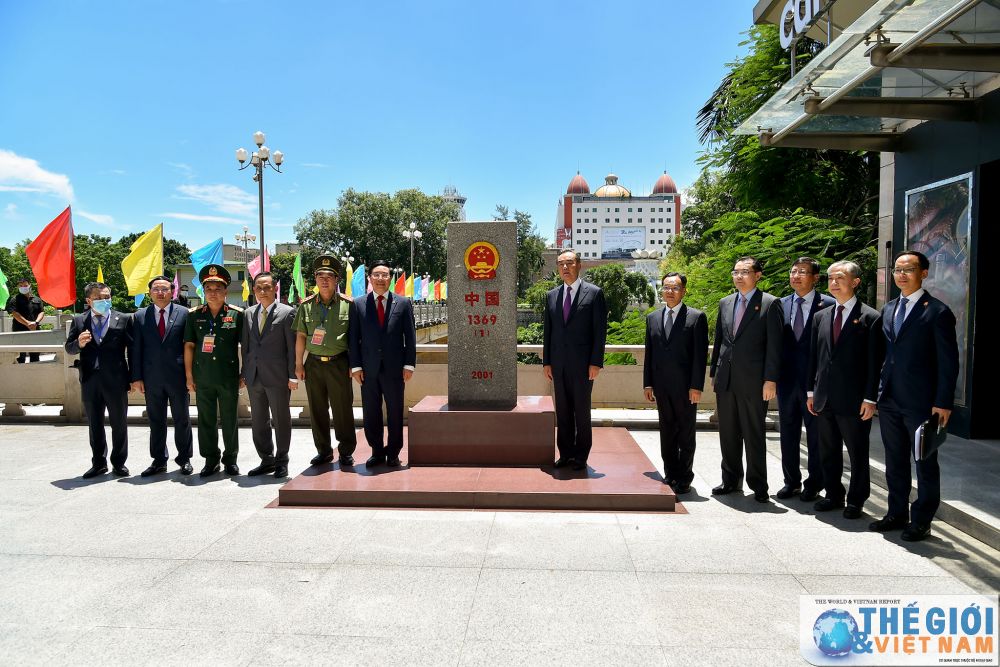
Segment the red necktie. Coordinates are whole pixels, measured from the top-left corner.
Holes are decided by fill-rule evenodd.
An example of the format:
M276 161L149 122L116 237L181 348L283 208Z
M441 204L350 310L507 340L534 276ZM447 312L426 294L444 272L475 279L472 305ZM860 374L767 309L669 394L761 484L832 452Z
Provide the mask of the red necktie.
M165 329L164 312L161 308L160 312L160 316L158 326L158 330L161 340L163 340L165 336Z
M842 330L842 313L844 309L844 305L838 305L836 315L833 324L833 341L836 345Z
M385 317L385 309L383 303L385 297L382 295L378 296L377 308L377 312L378 320L380 327L384 327Z

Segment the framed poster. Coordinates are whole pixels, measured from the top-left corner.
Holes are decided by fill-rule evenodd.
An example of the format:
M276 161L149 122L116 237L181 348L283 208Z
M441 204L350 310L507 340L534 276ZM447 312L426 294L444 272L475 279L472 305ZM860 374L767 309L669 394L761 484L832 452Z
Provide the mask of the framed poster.
M602 246L601 259L616 259L631 258L631 251L640 250L645 246L645 227L603 227L602 232Z
M956 317L957 339L959 351L959 374L956 389L955 404L965 405L966 393L970 291L970 251L973 175L972 172L910 190L905 192L905 213L904 248L922 252L930 259L929 274L923 285L929 292L949 306Z

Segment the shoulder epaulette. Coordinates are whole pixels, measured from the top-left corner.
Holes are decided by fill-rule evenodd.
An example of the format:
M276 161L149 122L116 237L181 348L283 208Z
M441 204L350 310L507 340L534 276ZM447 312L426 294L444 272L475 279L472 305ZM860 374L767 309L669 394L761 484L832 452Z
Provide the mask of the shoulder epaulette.
M347 301L353 301L353 299L348 295L344 293L338 293L339 298L340 298Z
M317 298L318 294L319 293L314 293L309 296L301 301L300 304L307 303Z
M231 304L227 304L228 308L235 310L238 312L243 312L244 308Z
M188 312L192 313L196 312L200 309L204 307L202 306L194 306L188 308Z

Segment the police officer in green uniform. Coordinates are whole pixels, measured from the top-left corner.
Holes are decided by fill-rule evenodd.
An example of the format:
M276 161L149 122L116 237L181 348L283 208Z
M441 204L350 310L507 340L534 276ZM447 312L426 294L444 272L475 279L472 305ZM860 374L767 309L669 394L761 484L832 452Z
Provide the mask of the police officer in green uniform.
M330 409L339 452L341 468L354 465L353 456L357 443L352 406L353 392L347 354L348 344L348 322L354 315L355 304L348 296L337 292L337 284L343 272L341 263L332 256L322 255L313 262L314 278L319 291L300 304L293 323L293 329L296 333L296 377L305 382L314 440L318 453L310 462L315 465L333 462L333 455L330 432ZM304 361L305 351L310 354Z
M237 463L238 445L237 410L239 386L239 363L238 348L244 324L244 315L242 309L226 303L226 296L231 277L227 269L219 264L208 264L198 273L205 295L205 304L191 309L186 324L184 336L185 346L184 358L188 389L196 394L199 452L205 459L205 465L199 474L204 478L220 471L220 458L227 475L239 475ZM217 417L221 414L224 452L220 453L218 442Z

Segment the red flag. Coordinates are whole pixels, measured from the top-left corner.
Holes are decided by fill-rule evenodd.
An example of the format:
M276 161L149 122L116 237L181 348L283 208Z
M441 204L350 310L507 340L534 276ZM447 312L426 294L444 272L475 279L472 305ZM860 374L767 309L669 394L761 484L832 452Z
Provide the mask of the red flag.
M43 301L57 308L72 306L76 300L76 272L74 250L74 235L71 219L71 210L68 206L62 213L49 223L37 238L24 249L38 285L38 294Z
M401 296L405 295L406 278L405 273L402 273L396 282L394 288L394 293Z

